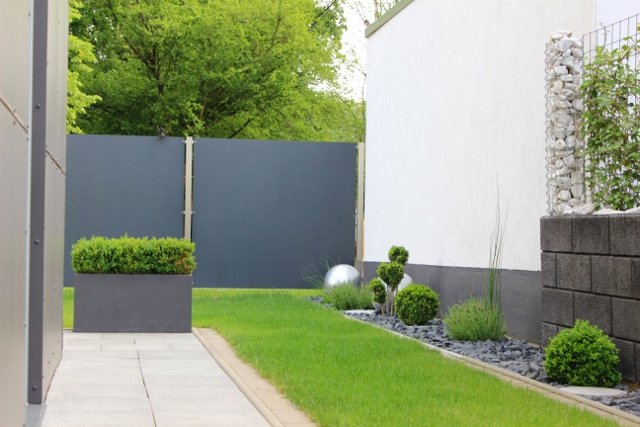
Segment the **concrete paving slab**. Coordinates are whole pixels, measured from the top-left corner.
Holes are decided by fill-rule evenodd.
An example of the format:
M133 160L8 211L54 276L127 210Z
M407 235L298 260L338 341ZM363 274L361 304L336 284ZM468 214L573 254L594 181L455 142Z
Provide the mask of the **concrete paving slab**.
M147 415L139 412L122 412L106 414L102 411L91 412L87 411L81 411L66 413L59 413L55 411L46 410L40 427L139 427L155 427L156 425L150 411Z
M158 427L203 426L254 427L269 426L268 422L231 380L192 334L77 334L65 330L63 356L55 374L44 405L31 412L33 418L41 416L41 423L28 425L47 427Z
M66 356L66 360L78 359L85 360L90 357L95 360L106 359L138 359L138 352L134 350L124 351L110 351L106 352L100 351L101 352L91 351L77 350L67 351L65 346Z
M187 344L200 344L196 341L198 340L194 341L192 334L188 333L157 333L153 334L141 334L135 338L136 343L143 344L164 343Z
M139 358L144 360L157 359L170 359L187 360L210 359L210 356L206 352L202 352L202 350L196 351L184 351L176 350L174 345L171 345L172 351L171 352L154 350L144 350L138 352Z
M202 348L203 348L202 345L198 344L171 344L171 347L174 352L182 351L183 352L195 351L196 352L201 352Z
M102 334L96 333L83 333L77 332L78 335L68 336L63 336L63 340L65 344L71 343L84 342L90 341L91 342L97 342L101 343L105 341L102 338Z
M71 342L73 343L68 343L64 345L65 349L68 351L100 351L102 346L102 344L98 343L93 344L91 343L83 343Z
M235 413L211 412L208 416L206 421L189 415L183 416L173 413L160 416L156 421L156 427L162 427L235 427L239 426L252 427L270 426L260 415L243 413Z
M199 376L195 375L183 376L170 375L172 376L152 375L145 375L145 384L148 389L160 386L169 388L172 387L184 387L182 386L197 387L207 386L227 388L235 386L233 382L227 377L222 375L208 376Z
M592 387L570 386L568 387L562 387L561 390L574 394L584 396L591 396L616 397L620 397L626 395L626 392L623 390L612 388Z
M202 376L225 376L224 372L211 357L204 359L187 359L183 360L177 359L140 359L140 366L145 376L161 375L164 376L187 376L191 375Z
M138 351L152 350L167 351L171 351L170 345L165 343L159 343L139 344L134 342L134 343L125 344L117 343L106 343L102 344L102 351L129 351L133 350Z
M129 333L101 333L101 340L106 343L121 343L125 344L130 343L135 343L135 334Z

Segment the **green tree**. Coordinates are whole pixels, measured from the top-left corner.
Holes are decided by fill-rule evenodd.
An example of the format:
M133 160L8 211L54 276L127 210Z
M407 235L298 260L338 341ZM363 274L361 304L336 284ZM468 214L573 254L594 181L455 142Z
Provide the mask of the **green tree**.
M160 125L168 134L236 138L358 141L363 137L362 106L342 97L337 74L344 21L341 2L334 0L319 4L312 0L282 1L264 0L242 1L214 0L86 0L82 18L72 22L72 34L95 45L97 60L94 69L83 74L88 89L103 98L78 120L82 128L91 133L154 135Z
M92 71L92 65L96 60L91 43L81 39L73 34L69 34L69 52L67 82L67 108L66 127L67 133L82 133L82 129L77 124L79 117L85 113L89 107L102 99L98 96L88 94L83 91L83 84L79 77L81 73L85 74ZM82 7L81 0L70 0L69 5L69 18L70 22L77 20L82 16L79 11Z

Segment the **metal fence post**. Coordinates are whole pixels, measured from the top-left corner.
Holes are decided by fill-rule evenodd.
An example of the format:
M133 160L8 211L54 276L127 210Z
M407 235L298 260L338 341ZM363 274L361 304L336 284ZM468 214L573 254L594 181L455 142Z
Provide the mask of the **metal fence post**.
M358 154L357 179L356 225L356 268L358 268L362 275L364 252L364 195L365 157L365 144L360 142L357 146Z
M184 238L191 241L192 225L192 216L194 212L192 210L192 194L193 172L193 148L194 142L193 138L188 136L185 140L185 163L184 194Z

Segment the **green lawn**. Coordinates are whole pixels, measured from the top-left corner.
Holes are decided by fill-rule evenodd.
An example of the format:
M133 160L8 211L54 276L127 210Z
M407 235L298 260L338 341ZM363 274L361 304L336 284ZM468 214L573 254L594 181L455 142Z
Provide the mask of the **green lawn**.
M240 356L255 367L321 426L517 426L607 426L616 424L590 413L550 400L535 392L514 387L491 376L444 357L412 340L404 339L365 324L346 319L339 313L305 301L302 297L315 291L231 291L195 288L193 302L194 327L206 327L216 329L230 342ZM65 309L65 326L70 321Z
M63 327L70 330L73 326L73 303L74 305L73 295L74 289L69 287L63 287Z

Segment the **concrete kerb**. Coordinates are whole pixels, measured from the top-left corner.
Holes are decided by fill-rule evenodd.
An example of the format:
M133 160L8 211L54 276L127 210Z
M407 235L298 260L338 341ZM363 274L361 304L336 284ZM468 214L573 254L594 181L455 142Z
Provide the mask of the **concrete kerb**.
M272 427L311 427L316 426L303 412L298 409L287 399L278 392L275 387L259 376L252 367L239 359L226 341L215 331L211 329L199 329L193 328L193 333L233 382L269 423Z
M424 342L358 319L348 316L344 316L348 319L369 325L380 329L405 339L416 341L428 348L439 352L445 357L459 361L476 369L480 370L500 379L508 382L516 386L533 390L557 401L590 411L603 417L611 419L622 425L631 426L640 426L640 418L631 414L589 399L569 393L551 386L522 376L508 370L491 365L481 361L440 348Z

